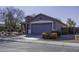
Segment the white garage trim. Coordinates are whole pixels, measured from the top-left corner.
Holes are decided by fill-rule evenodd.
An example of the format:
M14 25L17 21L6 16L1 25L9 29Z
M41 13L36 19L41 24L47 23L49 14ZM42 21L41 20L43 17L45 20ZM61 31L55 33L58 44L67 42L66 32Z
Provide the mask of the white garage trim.
M31 24L40 23L52 23L54 21L49 21L45 20L47 21L41 20L43 21L37 21L31 22Z
M53 25L53 21L49 21L45 20L46 21L43 20L41 21L35 21L30 23L29 35L30 33L31 35L31 25L33 24L44 23L52 23L52 30L54 30Z

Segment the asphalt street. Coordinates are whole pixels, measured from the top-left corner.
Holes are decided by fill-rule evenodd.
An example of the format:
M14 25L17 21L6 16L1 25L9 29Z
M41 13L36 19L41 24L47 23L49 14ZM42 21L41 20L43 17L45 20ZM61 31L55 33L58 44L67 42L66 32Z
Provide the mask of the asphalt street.
M35 43L25 42L26 43L21 42L11 41L7 40L9 41L5 40L1 40L3 41L0 41L0 52L79 52L79 47L63 46L59 45L45 44L41 43L43 44L39 43Z

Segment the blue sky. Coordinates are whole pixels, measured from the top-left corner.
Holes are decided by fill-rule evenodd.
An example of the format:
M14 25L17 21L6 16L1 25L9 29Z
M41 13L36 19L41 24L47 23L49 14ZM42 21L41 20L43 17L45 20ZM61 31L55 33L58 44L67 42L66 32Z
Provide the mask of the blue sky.
M47 15L53 17L60 19L62 22L66 23L67 19L68 18L72 18L72 20L73 20L78 24L75 26L79 26L79 6L15 6L13 7L18 8L22 10L23 10L26 16L29 15L42 13ZM1 8L3 8L2 6Z

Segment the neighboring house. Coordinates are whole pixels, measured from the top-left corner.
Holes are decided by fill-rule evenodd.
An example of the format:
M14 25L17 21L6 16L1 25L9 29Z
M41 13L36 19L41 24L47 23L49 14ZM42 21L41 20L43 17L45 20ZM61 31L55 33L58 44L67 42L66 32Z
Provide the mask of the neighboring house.
M62 27L66 27L66 24L63 23L59 20L55 18L42 14L39 14L35 16L34 17L30 16L25 17L26 21L25 23L26 29L25 29L27 34L38 35L42 34L44 32L48 32L58 30L56 31L60 31Z

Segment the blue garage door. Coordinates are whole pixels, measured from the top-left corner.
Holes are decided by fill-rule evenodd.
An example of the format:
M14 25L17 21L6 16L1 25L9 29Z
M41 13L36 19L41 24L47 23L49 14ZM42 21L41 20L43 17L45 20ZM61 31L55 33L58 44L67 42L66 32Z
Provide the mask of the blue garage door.
M38 23L40 24L32 24L31 27L31 34L38 35L42 34L44 32L48 32L52 31L52 23L40 23L42 24Z

